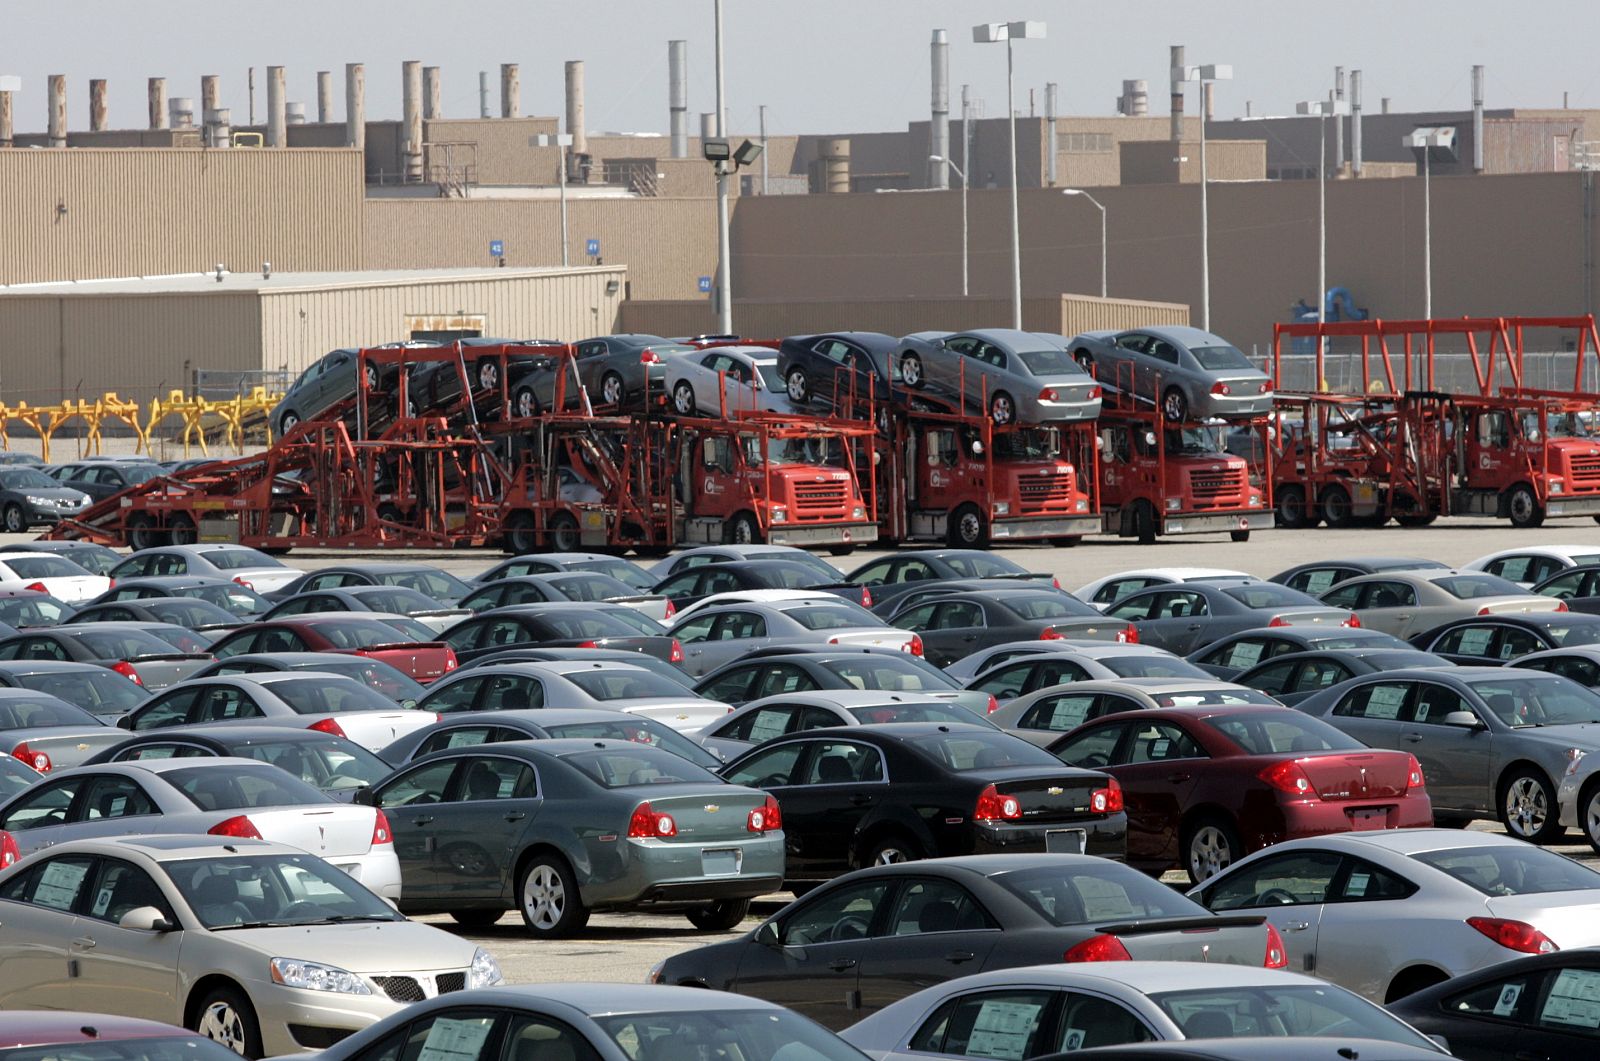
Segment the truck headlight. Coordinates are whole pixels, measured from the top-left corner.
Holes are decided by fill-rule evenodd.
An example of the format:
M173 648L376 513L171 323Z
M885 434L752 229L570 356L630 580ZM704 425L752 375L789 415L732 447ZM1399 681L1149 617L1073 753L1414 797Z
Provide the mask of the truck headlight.
M1252 493L1249 498L1249 506L1258 508L1263 506L1263 499L1261 495L1256 493Z
M1085 498L1081 498L1076 501L1075 510L1082 512L1087 511L1089 506L1088 500Z
M860 520L865 518L865 513L864 506L858 505L853 507L851 515L852 519Z
M502 982L503 976L495 958L485 948L477 947L475 951L467 975L466 985L469 989L473 988L493 986Z
M288 958L272 958L270 962L270 973L272 981L285 986L317 991L358 995L370 995L371 991L357 975L338 968L318 963Z
M1165 499L1165 507L1167 511L1179 511L1182 506L1181 498L1170 497Z
M1005 516L1009 514L1009 502L994 502L992 505L992 511L994 516Z
M1548 494L1553 495L1563 494L1564 489L1564 485L1562 481L1558 479L1551 479L1548 484Z
M772 507L770 515L771 522L776 523L786 522L787 518L787 510L785 506L778 505Z

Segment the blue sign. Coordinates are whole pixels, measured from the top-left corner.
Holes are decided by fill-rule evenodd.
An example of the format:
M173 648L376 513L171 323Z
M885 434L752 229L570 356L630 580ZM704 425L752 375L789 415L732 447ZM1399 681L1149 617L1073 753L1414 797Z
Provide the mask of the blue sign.
M491 257L498 258L504 257L504 241L499 239L490 240L489 247L489 252Z
M712 278L709 276L702 276L698 278L698 289L700 293L710 293L712 290Z
M601 245L599 240L591 238L586 240L586 255L592 257L599 257Z

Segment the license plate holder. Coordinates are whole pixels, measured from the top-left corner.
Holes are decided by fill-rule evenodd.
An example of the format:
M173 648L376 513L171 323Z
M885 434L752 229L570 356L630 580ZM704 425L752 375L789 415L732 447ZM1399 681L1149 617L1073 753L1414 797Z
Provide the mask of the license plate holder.
M1375 807L1373 808L1354 808L1346 811L1352 831L1367 831L1380 830L1387 827L1388 815L1388 807Z
M741 870L743 851L738 848L720 848L718 849L701 849L702 865L702 876L736 876Z
M1057 830L1047 830L1045 836L1046 852L1050 853L1085 854L1087 830L1082 829L1059 829Z

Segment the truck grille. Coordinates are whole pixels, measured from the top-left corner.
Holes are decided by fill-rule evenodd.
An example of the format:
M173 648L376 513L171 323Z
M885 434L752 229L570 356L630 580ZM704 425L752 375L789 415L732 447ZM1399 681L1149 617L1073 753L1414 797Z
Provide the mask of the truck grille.
M1573 489L1591 489L1600 488L1600 455L1586 455L1574 455L1569 458L1569 467L1568 482Z
M1235 507L1243 504L1246 480L1244 469L1223 469L1218 471L1191 470L1190 475L1191 492L1197 507Z
M1050 511L1071 511L1073 504L1073 476L1068 473L1055 473L1047 475L1027 475L1018 477L1019 500L1022 512L1031 513Z
M816 483L794 483L795 510L798 518L838 517L846 507L849 493L849 482L841 480Z

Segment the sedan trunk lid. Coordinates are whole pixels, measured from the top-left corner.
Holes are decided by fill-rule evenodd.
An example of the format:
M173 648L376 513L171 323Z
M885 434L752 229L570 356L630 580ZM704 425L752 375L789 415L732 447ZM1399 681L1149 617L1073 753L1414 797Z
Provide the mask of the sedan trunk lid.
M1411 767L1411 756L1400 752L1372 751L1309 756L1295 761L1310 781L1318 796L1325 801L1398 799L1406 795Z
M288 844L327 860L368 854L371 848L376 811L367 806L317 804L309 806L251 808L243 812L264 840Z
M1117 937L1134 960L1184 961L1206 963L1263 966L1269 941L1264 917L1256 916L1197 917L1099 924L1096 931Z
M333 651L376 659L389 664L422 684L428 684L455 669L456 661L453 650L443 641L429 642L402 642L372 645L357 649L341 649Z

